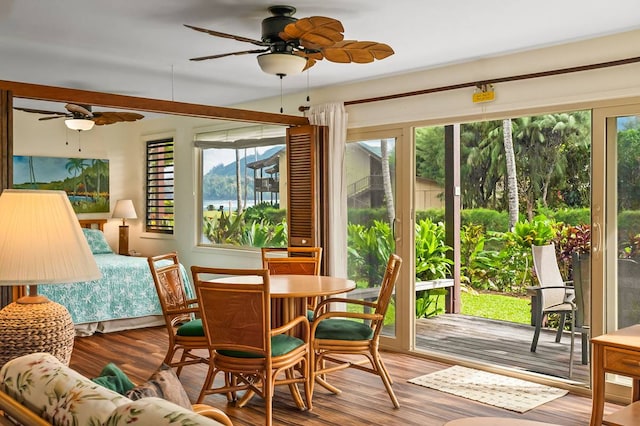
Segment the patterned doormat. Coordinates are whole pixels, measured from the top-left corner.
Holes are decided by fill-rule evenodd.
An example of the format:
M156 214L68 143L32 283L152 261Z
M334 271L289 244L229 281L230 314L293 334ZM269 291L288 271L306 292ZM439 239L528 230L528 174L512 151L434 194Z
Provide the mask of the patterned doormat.
M545 403L565 395L568 391L531 382L460 366L454 366L449 368L408 380L408 382L487 404L513 411L523 413Z

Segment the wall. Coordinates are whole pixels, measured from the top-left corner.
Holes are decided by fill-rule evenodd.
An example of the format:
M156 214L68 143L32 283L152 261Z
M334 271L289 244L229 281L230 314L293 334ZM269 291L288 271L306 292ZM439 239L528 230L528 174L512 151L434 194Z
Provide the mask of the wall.
M194 189L197 185L196 160L192 146L193 134L208 126L228 126L228 123L214 123L205 120L180 117L150 117L136 123L121 123L81 134L83 157L106 157L110 159L112 200L125 197L133 199L141 215L144 198L144 140L155 135L174 134L176 144L176 238L155 238L142 232L142 220L132 221L130 247L147 254L155 254L170 250L178 250L183 261L188 266L192 264L254 267L259 265L259 253L225 249L205 249L195 247L195 234L198 211ZM386 125L408 127L413 124L440 124L460 120L501 117L506 111L515 116L518 111L540 108L544 110L576 103L591 102L640 96L640 63L606 69L496 84L496 99L493 103L475 104L471 103L472 88L348 106L349 129ZM456 84L563 68L634 57L640 44L640 30L592 40L459 64L376 80L311 90L312 104L335 101L349 101ZM29 155L76 156L77 151L70 136L71 147L64 147L65 131L59 119L34 123L33 115L15 112L15 155ZM280 97L241 105L236 107L273 112L280 111ZM306 95L298 94L283 98L285 111L296 111ZM107 235L112 246L117 240L117 221L110 221L107 226ZM367 65L322 63L317 66L363 66Z

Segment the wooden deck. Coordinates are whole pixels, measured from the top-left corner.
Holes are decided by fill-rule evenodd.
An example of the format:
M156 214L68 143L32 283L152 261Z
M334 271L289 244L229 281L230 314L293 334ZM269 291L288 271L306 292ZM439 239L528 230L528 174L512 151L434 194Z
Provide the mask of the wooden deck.
M442 314L435 317L417 320L416 327L416 347L421 351L464 359L549 376L579 385L589 386L589 366L581 364L581 339L579 334L575 334L573 377L569 379L569 365L570 337L567 331L559 344L555 342L555 330L542 330L535 353L529 352L534 330L533 326L455 314Z

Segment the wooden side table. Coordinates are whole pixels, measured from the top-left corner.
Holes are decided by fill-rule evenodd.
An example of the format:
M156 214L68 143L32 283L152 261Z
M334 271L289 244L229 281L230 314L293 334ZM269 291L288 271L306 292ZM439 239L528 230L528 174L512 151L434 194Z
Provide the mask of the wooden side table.
M605 373L614 373L632 378L632 403L640 399L640 324L621 329L610 333L590 339L593 346L592 354L593 378L591 426L608 425L623 425L618 419L620 415L616 416L616 412L603 419L604 404L605 378ZM608 422L608 417L611 417L611 422Z

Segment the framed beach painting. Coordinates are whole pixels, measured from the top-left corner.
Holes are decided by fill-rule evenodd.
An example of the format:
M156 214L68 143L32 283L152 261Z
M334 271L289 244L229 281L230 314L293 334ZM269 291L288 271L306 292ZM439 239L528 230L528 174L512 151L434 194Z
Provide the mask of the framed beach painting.
M75 213L90 213L109 212L109 160L103 159L70 158L56 157L25 156L13 156L13 188L20 189L61 190L66 191Z

